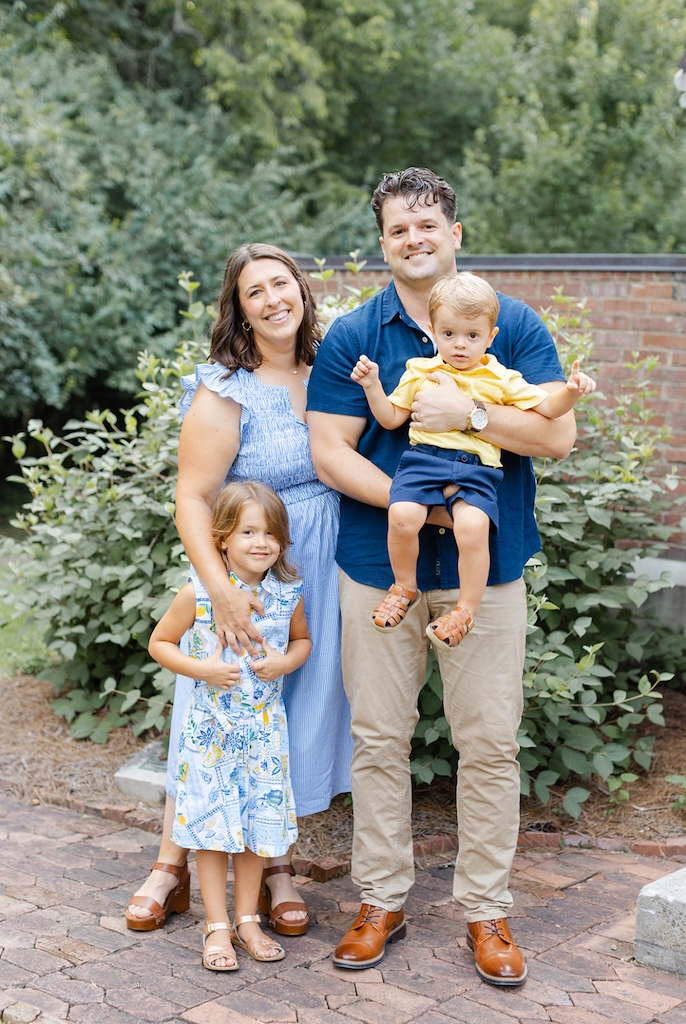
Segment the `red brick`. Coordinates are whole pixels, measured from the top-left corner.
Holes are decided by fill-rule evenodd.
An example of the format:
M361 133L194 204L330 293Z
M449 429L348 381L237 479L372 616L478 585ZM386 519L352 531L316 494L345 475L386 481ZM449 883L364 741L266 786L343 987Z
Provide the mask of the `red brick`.
M519 834L518 846L523 847L534 847L559 848L561 844L560 834L556 833L551 833L532 831L529 831Z
M316 881L325 882L342 876L350 872L350 861L331 856L312 861L310 873L310 877Z

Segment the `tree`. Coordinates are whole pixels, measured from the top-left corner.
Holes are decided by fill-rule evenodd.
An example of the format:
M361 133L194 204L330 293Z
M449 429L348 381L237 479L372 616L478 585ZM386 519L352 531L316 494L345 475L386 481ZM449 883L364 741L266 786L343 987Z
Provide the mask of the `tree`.
M530 31L517 42L517 74L502 83L500 101L490 122L478 129L469 145L465 166L454 170L460 180L470 248L475 251L542 252L681 252L686 242L686 139L683 132L683 113L675 102L671 76L686 35L684 4L678 0L607 0L582 4L577 0L542 0L532 10Z

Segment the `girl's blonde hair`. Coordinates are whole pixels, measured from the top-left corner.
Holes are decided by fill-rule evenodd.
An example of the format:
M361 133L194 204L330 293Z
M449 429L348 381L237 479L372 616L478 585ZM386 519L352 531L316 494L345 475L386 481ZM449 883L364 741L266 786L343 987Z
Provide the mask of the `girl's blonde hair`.
M292 582L298 579L298 573L295 566L287 559L287 551L291 544L288 515L283 501L270 487L260 481L235 481L226 485L219 493L213 507L212 536L215 545L221 553L221 544L236 531L243 507L249 503L254 503L262 509L269 529L279 543L281 553L272 567L272 572L276 578L283 582Z
M499 301L496 293L490 284L480 277L464 270L456 275L440 279L433 288L429 300L429 313L432 324L438 308L444 306L456 313L469 319L474 319L480 316L487 316L491 323L491 329L495 327L499 312Z

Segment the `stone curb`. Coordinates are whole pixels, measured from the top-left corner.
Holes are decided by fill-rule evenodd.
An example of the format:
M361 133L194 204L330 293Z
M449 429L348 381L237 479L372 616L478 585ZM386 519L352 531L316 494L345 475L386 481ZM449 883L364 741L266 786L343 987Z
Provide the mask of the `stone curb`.
M41 1010L26 1003L20 1002L14 1002L0 1012L0 1021L4 1024L35 1024L61 1024L57 1018L43 1014Z
M668 859L686 857L686 836L677 836L662 840L642 840L634 841L615 838L598 838L578 833L564 833L527 831L519 834L518 850L534 849L594 849ZM56 797L50 801L53 805L119 822L125 825L160 835L162 828L162 810L131 804L115 804L104 801L91 802L71 797ZM298 874L322 882L347 874L350 870L350 859L337 856L327 856L317 860L296 856L293 862ZM452 835L437 835L417 840L413 845L414 855L417 860L441 853L453 853L457 851L457 837Z

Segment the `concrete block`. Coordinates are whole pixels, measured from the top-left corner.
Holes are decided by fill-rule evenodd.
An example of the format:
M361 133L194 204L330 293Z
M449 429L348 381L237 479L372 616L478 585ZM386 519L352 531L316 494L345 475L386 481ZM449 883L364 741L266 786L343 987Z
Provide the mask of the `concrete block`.
M639 963L686 977L686 867L644 885L639 894L637 906L634 956Z
M118 770L114 777L118 786L126 795L150 804L164 803L166 794L165 784L167 761L162 741L153 741Z

